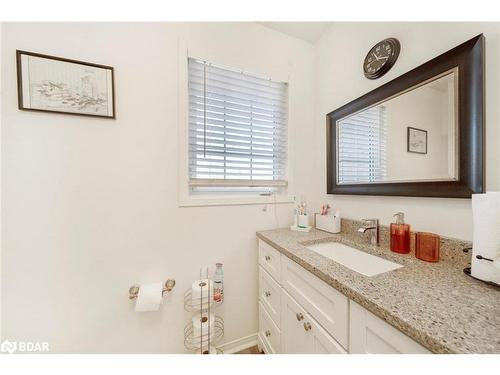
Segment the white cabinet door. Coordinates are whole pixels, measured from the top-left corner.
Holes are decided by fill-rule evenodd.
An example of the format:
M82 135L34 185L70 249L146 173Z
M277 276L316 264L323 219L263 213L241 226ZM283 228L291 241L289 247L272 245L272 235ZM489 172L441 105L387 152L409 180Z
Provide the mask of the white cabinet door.
M281 278L282 286L317 322L345 348L348 349L348 298L301 266L283 255L281 264L282 266Z
M352 300L350 302L350 321L349 352L352 354L396 354L400 353L407 354L430 354L431 352L401 332L373 314Z
M345 354L346 352L339 343L324 330L289 294L283 291L281 299L282 303L282 328L281 332L282 346L282 353L287 354Z
M282 305L281 312L282 347L282 353L287 354L302 354L309 353L310 344L307 339L308 335L303 325L305 322L307 314L303 308L284 291L282 291L281 301Z
M308 332L311 338L311 345L309 353L314 354L347 354L346 350L325 330L308 314L306 324L309 323L311 324L311 328Z

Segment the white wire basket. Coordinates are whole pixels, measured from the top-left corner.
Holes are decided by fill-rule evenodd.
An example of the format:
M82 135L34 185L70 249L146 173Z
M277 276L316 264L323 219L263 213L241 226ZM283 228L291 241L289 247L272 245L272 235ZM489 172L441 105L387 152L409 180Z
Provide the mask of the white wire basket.
M213 347L224 337L224 322L222 318L218 316L214 316L214 327L213 332L203 334L199 336L194 330L193 323L189 322L185 327L184 332L184 344L186 349L198 352L205 354L212 353L213 355L213 350L207 350Z
M192 290L188 289L184 294L184 307L185 311L190 312L196 312L204 310L208 310L208 309L216 306L222 304L223 300L219 301L215 301L211 295L210 298L203 297L203 300L199 299L194 299L193 301L192 294Z

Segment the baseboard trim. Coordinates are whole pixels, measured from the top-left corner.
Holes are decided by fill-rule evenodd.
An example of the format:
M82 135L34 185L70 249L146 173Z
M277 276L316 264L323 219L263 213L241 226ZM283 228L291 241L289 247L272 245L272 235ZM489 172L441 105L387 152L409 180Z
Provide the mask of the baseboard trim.
M216 347L222 350L224 354L233 354L235 353L251 347L257 345L258 343L257 332L248 336L243 337L221 345Z

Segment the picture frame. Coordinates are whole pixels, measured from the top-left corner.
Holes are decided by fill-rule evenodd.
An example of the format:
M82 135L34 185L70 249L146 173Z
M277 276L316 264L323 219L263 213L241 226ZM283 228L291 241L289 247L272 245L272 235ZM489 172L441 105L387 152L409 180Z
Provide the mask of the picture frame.
M428 132L425 130L412 127L407 127L407 152L412 153L423 154L427 154L427 142L428 142L427 138Z
M109 66L20 50L16 50L18 99L18 108L22 110L105 118L116 119L115 95L114 68Z

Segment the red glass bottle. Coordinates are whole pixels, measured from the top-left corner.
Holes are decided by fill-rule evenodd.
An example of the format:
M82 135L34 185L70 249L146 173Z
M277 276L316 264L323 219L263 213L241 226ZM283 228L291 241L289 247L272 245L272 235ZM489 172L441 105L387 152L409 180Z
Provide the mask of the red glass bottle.
M396 217L396 222L390 224L390 247L391 251L398 253L404 254L408 254L410 251L410 225L404 223L404 214L401 211L393 216Z

